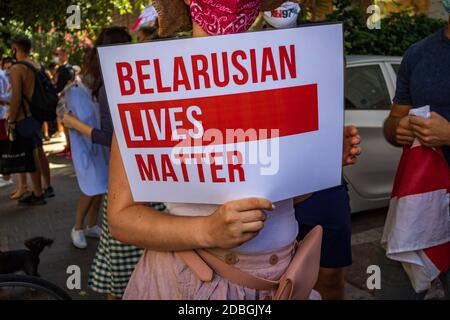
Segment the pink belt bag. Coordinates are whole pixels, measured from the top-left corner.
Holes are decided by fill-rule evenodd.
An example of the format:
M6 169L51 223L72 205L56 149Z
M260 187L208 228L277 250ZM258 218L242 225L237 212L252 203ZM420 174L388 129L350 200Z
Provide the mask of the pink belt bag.
M207 250L202 250L180 251L176 253L186 264L202 281L209 282L212 280L214 272L223 278L235 284L258 290L264 290L275 291L272 300L306 300L310 295L317 281L320 265L320 259L322 236L322 227L316 225L296 247L294 256L282 277L277 281L264 279L250 274L228 264Z

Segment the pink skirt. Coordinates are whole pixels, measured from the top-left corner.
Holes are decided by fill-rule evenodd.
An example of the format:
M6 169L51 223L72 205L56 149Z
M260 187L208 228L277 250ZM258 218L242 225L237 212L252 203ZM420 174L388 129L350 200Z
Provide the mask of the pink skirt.
M175 300L179 299L184 300L259 300L270 299L274 292L251 289L232 283L216 274L210 282L202 282L174 252L161 252L146 250L131 277L123 297L126 300ZM279 280L284 273L292 258L293 245L276 251L262 254L241 254L219 249L209 250L216 256L242 270L262 278L273 280Z

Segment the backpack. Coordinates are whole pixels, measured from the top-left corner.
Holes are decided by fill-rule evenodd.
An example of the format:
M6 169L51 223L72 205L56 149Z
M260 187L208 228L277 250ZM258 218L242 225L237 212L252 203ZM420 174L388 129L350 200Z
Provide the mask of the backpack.
M35 84L31 100L23 94L23 99L27 101L33 118L41 122L46 121L52 121L56 119L56 110L58 99L56 91L45 71L43 66L39 69L37 69L30 63L26 61L19 61L15 64L21 64L26 66L34 71L35 75Z

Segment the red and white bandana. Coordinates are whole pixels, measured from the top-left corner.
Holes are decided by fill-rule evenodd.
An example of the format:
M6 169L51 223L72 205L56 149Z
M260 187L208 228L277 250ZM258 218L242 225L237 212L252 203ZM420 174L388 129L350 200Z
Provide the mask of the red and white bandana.
M212 35L233 34L247 31L256 19L259 13L263 1L261 0L192 0L190 8L193 21L195 21L207 34Z

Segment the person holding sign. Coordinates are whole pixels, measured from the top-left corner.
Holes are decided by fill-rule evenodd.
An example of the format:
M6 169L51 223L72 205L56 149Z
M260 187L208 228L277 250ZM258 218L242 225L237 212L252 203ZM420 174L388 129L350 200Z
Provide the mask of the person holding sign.
M275 292L268 290L251 289L245 285L239 285L228 279L217 275L207 279L188 266L180 251L188 251L201 248L221 258L222 262L240 269L252 277L256 276L269 280L279 280L290 264L298 230L294 212L294 200L290 199L275 203L263 198L248 198L227 202L221 205L178 203L165 203L170 214L157 212L143 204L134 202L131 190L119 149L118 142L114 136L111 152L110 177L110 196L108 212L111 233L115 238L147 249L132 276L124 295L124 299L260 299L271 298ZM211 35L244 32L249 28L261 9L268 10L278 7L282 1L218 1L196 0L183 2L184 1L152 1L159 14L159 36L169 36L190 27L192 17L193 37L203 37ZM345 144L343 155L344 163L353 163L359 153L357 131L350 128Z

